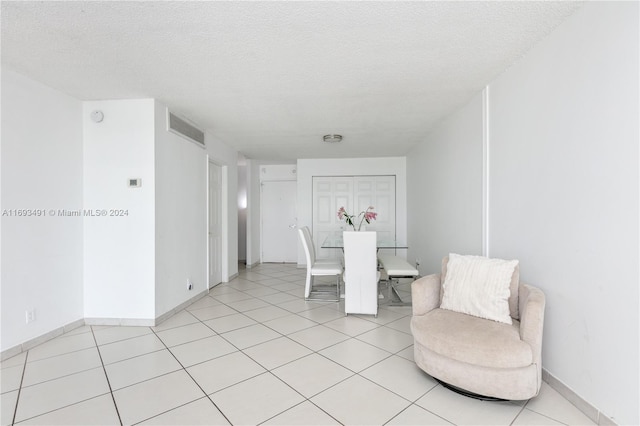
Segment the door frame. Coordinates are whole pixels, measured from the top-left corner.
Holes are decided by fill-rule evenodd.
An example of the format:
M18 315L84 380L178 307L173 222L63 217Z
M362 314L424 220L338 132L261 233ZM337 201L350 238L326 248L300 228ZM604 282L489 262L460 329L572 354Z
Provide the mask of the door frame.
M229 282L229 238L228 225L229 221L228 214L228 166L207 155L206 195L207 223L206 229L207 247L206 257L207 271L207 289L211 289L209 281L211 275L210 248L209 234L210 214L211 216L210 207L210 165L213 164L221 168L221 201L220 205L221 211L221 251L220 255L221 271L221 282Z

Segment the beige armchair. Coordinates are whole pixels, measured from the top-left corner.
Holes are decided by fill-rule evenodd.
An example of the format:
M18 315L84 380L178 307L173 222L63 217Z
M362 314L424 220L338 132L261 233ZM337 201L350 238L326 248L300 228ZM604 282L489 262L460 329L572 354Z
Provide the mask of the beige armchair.
M537 395L541 386L541 349L544 317L545 297L541 290L519 281L519 272L517 267L513 274L509 301L510 315L514 324L510 325L440 308L442 297L442 284L446 275L448 257L442 261L442 273L426 276L412 283L413 316L411 322L411 330L414 337L414 355L416 364L427 373L438 380L468 393L508 400L525 400Z

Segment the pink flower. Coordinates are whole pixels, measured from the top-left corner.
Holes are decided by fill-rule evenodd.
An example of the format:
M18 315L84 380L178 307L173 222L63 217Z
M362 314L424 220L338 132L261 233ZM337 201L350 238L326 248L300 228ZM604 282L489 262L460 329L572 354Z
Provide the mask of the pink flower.
M341 220L345 220L347 224L351 226L354 230L358 231L361 229L363 221L370 224L372 220L377 220L377 213L373 211L374 207L370 205L366 210L361 212L357 215L349 215L345 209L342 205L337 212L337 217Z

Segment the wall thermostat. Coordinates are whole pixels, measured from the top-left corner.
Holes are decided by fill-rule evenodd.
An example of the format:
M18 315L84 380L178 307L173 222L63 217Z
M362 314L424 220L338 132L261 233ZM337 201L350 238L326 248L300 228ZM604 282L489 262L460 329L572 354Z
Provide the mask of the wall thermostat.
M98 110L95 110L91 112L90 117L91 115L91 120L97 123L102 122L104 118L104 115L102 111Z
M134 179L129 179L128 182L128 186L132 188L137 188L142 186L141 178L136 178Z

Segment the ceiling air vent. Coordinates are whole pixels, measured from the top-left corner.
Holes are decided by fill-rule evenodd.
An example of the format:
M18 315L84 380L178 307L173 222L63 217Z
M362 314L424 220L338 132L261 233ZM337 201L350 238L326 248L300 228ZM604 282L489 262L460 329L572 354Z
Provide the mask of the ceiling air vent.
M185 138L203 147L205 146L204 132L186 120L167 110L168 114L167 123L167 130Z

